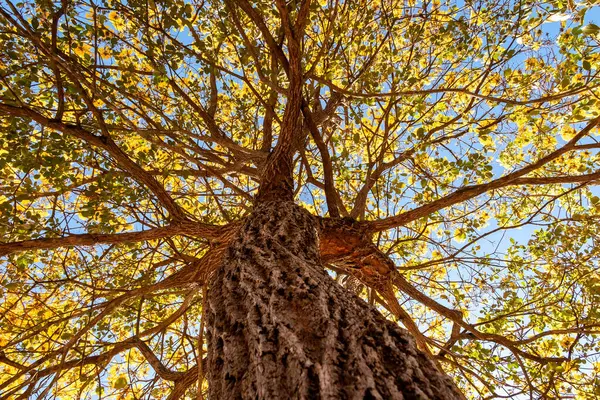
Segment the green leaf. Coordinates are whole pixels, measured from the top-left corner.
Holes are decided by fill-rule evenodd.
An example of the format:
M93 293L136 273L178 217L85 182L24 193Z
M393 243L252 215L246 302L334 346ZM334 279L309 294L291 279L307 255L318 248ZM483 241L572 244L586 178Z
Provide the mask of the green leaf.
M584 70L590 71L591 69L591 65L589 61L583 61L582 66Z
M128 381L126 377L124 376L120 376L114 381L113 386L116 389L122 389L128 386Z
M584 34L589 35L593 35L599 32L600 31L600 27L598 25L591 23L582 28L581 30Z

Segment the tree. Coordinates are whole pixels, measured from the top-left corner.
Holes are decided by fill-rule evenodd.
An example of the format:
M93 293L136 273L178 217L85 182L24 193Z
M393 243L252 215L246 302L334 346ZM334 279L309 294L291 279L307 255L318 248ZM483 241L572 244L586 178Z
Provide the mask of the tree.
M80 0L4 2L0 3L0 274L0 398L56 397L175 398L210 396L214 398L401 398L462 398L454 385L471 398L591 398L600 395L600 351L599 193L594 186L600 179L597 25L591 23L592 3L519 1L289 1Z

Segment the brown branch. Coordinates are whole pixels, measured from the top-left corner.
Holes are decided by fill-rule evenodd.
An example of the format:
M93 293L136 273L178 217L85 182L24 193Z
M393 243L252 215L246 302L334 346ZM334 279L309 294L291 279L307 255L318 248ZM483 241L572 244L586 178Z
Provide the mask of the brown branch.
M41 378L65 370L81 367L85 365L104 365L117 355L130 349L137 348L154 370L160 378L176 382L176 386L182 386L189 387L188 382L193 375L197 370L197 365L185 372L173 371L169 369L159 360L146 343L138 337L134 337L115 344L110 350L100 354L67 361L41 370L35 371L30 379L15 389L18 390L25 384L29 385L33 384ZM201 363L206 365L206 358L203 358ZM10 391L13 395L15 390ZM32 378L35 382L30 382Z
M511 185L522 184L527 181L519 181L519 179L552 161L564 154L573 149L577 141L589 133L600 121L600 117L595 117L568 142L568 143L531 164L488 183L463 187L452 193L430 203L395 216L379 220L364 222L368 229L373 232L381 231L401 226L452 205L464 202L486 192Z
M90 68L95 69L105 69L114 70L133 73L141 75L151 76L155 75L153 71L148 71L140 70L130 67L124 67L117 65L91 65Z
M433 354L428 345L428 339L419 329L417 325L410 315L400 304L393 291L392 287L388 285L388 288L382 292L379 293L382 298L381 302L406 328L413 336L419 348L429 355L432 360L434 360Z
M517 340L513 340L512 343L516 345L521 345L528 344L546 336L559 335L576 333L589 334L600 334L600 330L597 329L600 328L600 324L591 324L589 325L581 326L572 328L558 329L551 330L539 333L529 337L523 339Z
M363 216L369 192L383 173L410 158L420 149L447 141L451 139L455 139L467 133L468 130L451 135L445 135L429 140L434 134L445 129L452 124L460 120L465 112L472 108L474 102L471 102L467 109L450 120L428 131L419 144L403 151L391 161L384 162L385 152L386 148L383 146L378 158L375 162L380 163L373 172L367 175L366 181L363 186L359 191L355 199L355 204L350 214L351 217L356 218ZM502 115L482 128L489 128L501 122L504 118Z
M145 231L116 233L117 234L77 234L54 238L42 238L9 243L0 243L0 257L18 252L31 250L52 249L63 247L86 246L91 246L99 244L111 244L132 242L152 240L181 234L185 234L210 240L221 240L222 236L235 226L233 225L218 226L187 221L162 227L149 229Z
M294 149L293 145L294 139L300 135L302 127L299 121L303 99L302 94L302 86L303 82L300 47L297 36L297 32L293 31L286 6L282 1L276 1L286 33L289 61L287 65L287 73L289 80L289 86L287 96L287 101L282 120L280 134L276 145L264 166L257 197L258 202L272 199L285 200L293 200L293 162L292 157ZM246 4L245 0L238 0L238 4Z
M62 120L64 111L65 95L64 87L60 71L56 63L52 61L51 66L56 79L56 83L58 102L57 111L55 117L56 120ZM57 47L58 28L58 24L60 20L65 13L67 5L67 0L61 0L61 6L57 12L52 16L51 33L52 37L51 42L52 51L56 51Z
M162 284L166 281L163 281L156 284L135 289L104 303L102 311L89 321L84 327L79 330L59 349L49 352L44 356L30 364L22 368L10 378L0 384L0 391L18 380L21 376L34 370L56 356L62 356L61 362L57 365L47 368L48 374L68 368L72 368L78 366L81 361L65 360L67 353L76 343L81 337L105 317L109 315L119 306L126 301L155 291L163 288ZM139 334L139 338L153 334L162 330L173 322L186 311L195 292L193 291L188 293L181 307L174 313L158 325ZM125 347L125 343L132 343L130 348L138 345L130 340L129 341L121 342ZM101 361L96 358L88 358L99 362ZM17 389L28 383L26 382L18 386ZM121 349L115 353L116 355L124 349Z
M415 90L408 90L391 92L371 93L362 93L356 92L339 87L329 80L311 73L309 77L320 83L329 87L334 91L349 97L362 98L402 97L424 95L446 93L457 93L480 99L498 103L502 103L517 106L545 103L559 100L566 97L576 95L588 90L595 88L595 87L590 88L586 87L576 89L568 92L556 94L528 100L514 100L485 95L471 91L465 88L442 88Z
M180 399L191 385L197 382L198 372L198 367L199 366L195 365L189 369L183 374L181 378L176 381L175 386L172 391L168 396L167 400L175 400ZM205 357L202 361L203 368L205 371L207 359Z
M182 378L184 374L183 372L178 372L169 370L158 358L146 343L137 337L133 337L132 341L134 345L140 352L144 357L148 363L152 366L157 375L166 380L176 381Z
M244 12L253 22L262 34L272 54L276 56L277 60L281 63L286 73L289 71L289 64L288 60L280 46L276 42L263 19L257 10L253 8L251 4L246 0L226 0L225 2L230 8L234 3L241 8Z
M173 90L181 96L185 101L201 118L207 126L213 141L229 149L233 152L242 156L242 158L253 158L252 151L240 146L222 132L210 112L204 109L202 105L194 101L177 83L173 78L168 78L169 83Z
M24 369L27 367L24 365L19 363L12 360L7 357L3 351L0 351L0 363L3 363L12 367L19 369Z
M534 185L557 184L582 183L592 182L600 180L600 171L596 172L582 175L570 176L544 177L529 177L519 178L512 182L513 185Z
M104 136L97 136L80 126L65 123L48 118L37 112L29 108L23 107L18 107L6 104L0 104L0 112L6 115L30 119L43 126L73 136L108 152L124 170L131 174L134 179L143 184L153 193L169 213L173 219L180 220L187 219L187 213L178 205L175 202L160 183L149 173L132 160L110 137Z
M336 191L334 183L333 168L331 158L326 145L316 125L311 112L306 102L302 100L302 112L308 128L321 156L324 176L324 187L327 206L330 217L335 218L340 216L336 201Z
M129 232L113 234L78 234L55 238L44 238L8 243L0 243L0 257L18 252L33 250L52 249L65 247L84 246L90 246L98 244L109 244L133 242L149 240L172 236L184 232L180 226L165 226L167 227L156 228L138 232Z

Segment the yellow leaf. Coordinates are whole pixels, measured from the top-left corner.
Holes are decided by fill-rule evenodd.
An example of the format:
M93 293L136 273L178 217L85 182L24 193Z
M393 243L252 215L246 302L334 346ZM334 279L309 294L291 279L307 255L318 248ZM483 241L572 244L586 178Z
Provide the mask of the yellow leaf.
M86 54L89 54L90 52L91 46L85 43L79 43L78 47L77 47L73 50L76 55L80 57L82 57Z
M563 140L568 141L572 139L575 135L576 134L576 130L572 127L569 125L565 125L567 126L564 126L561 132L561 136Z

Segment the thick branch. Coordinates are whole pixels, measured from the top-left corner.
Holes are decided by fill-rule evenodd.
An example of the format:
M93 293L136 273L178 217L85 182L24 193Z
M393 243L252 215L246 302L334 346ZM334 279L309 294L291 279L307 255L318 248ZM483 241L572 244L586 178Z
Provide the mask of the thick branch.
M220 240L222 235L227 233L234 225L219 226L197 223L189 221L185 221L181 223L137 232L128 232L112 234L77 234L54 238L42 238L9 243L0 243L0 257L18 252L30 250L53 249L62 247L85 246L90 246L100 244L112 244L152 240L181 234L185 234L210 240Z
M282 121L280 134L274 150L270 155L264 167L257 198L258 202L276 199L283 200L293 200L293 172L292 157L294 149L292 144L294 140L301 132L302 127L299 121L303 99L302 98L302 86L303 82L300 47L298 40L298 33L291 28L286 5L278 2L277 4L286 33L289 61L287 69L289 84L287 95L287 101ZM271 36L268 32L262 32L266 36ZM237 4L247 4L243 0ZM249 11L241 5L245 12ZM252 11L247 15L251 16ZM272 49L277 54L277 50Z
M535 178L522 178L526 175L536 170L559 157L569 151L573 149L577 141L589 133L600 121L600 117L597 117L592 120L570 140L567 144L525 167L485 184L474 185L464 187L452 193L430 203L417 208L392 217L375 221L365 222L369 230L375 232L393 228L404 225L408 223L431 214L444 208L466 201L484 193L507 186L519 184L531 184Z
M512 182L512 185L533 185L556 184L583 183L592 182L600 180L600 171L583 175L569 176L543 177L529 177L519 178Z
M149 240L167 237L182 233L181 226L168 226L166 227L156 228L138 232L129 232L113 234L78 234L54 238L44 238L8 243L4 243L0 244L0 257L18 252L32 250L52 249L64 247L83 246L89 246L99 244L110 244L132 242Z

